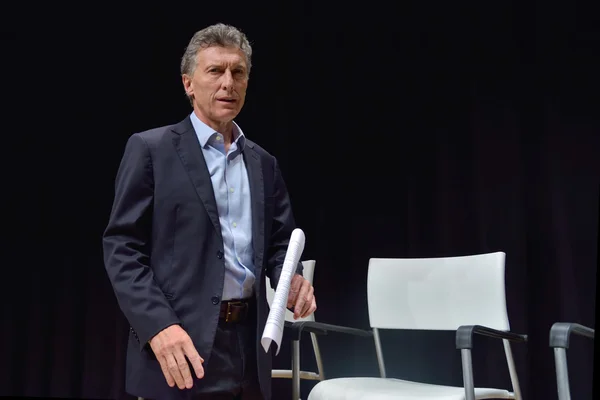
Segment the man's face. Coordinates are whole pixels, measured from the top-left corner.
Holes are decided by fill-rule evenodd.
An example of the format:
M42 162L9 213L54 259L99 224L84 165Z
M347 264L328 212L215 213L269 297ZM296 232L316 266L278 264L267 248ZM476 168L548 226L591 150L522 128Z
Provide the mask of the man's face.
M201 49L197 55L197 65L192 77L183 75L183 81L186 92L194 97L194 107L207 124L219 126L231 122L241 110L244 104L248 80L247 66L244 54L239 48L229 47L212 46Z

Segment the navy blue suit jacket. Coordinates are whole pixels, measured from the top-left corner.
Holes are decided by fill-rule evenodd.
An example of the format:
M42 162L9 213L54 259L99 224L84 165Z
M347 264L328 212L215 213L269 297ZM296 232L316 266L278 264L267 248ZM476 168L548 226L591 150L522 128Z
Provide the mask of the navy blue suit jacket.
M219 317L224 277L224 250L216 204L210 177L197 137L190 120L188 116L180 123L134 134L128 140L116 178L114 203L103 238L105 266L120 307L130 324L126 373L126 390L133 395L152 398L186 398L192 391L169 387L148 342L156 334L171 324L180 324L190 336L198 352L208 363ZM268 276L275 286L279 279L291 233L295 226L287 190L276 159L255 143L248 139L243 154L249 176L252 207L254 262L256 269L255 291L257 303L257 338L261 337L268 314L264 275ZM259 381L266 399L270 398L271 352L265 353L257 340ZM195 387L202 384L192 371ZM303 268L299 263L298 272Z

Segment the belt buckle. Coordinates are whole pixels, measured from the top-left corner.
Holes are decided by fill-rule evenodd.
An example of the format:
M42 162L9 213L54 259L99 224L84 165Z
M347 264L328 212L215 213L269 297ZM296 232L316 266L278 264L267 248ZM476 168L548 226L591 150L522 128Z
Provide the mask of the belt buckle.
M231 320L229 319L232 313L231 311L231 307L232 305L237 306L244 306L245 304L244 302L240 301L229 301L227 304L227 306L225 318L225 322L229 322Z

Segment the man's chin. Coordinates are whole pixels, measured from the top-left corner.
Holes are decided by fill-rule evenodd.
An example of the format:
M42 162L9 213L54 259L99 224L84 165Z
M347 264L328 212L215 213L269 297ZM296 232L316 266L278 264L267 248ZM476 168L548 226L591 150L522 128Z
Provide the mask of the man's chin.
M225 123L230 122L239 114L239 110L224 110L217 113L216 118L218 120Z

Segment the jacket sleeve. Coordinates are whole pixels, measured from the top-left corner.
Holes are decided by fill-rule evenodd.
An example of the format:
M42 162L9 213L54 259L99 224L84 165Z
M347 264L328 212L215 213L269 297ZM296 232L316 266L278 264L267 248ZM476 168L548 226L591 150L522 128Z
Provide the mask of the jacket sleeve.
M116 176L114 200L108 223L103 236L103 250L105 267L120 308L129 322L140 344L140 350L144 349L149 340L163 329L180 321L155 281L151 265L152 214L154 193L153 170L151 155L147 144L141 136L134 134L129 138Z
M274 165L274 194L273 192L274 205L273 220L266 223L271 223L271 233L267 243L267 276L269 276L272 287L276 289L282 270L292 231L296 228L289 196L288 191L279 167L277 160L275 158ZM303 267L300 261L295 272L302 275L303 271Z

